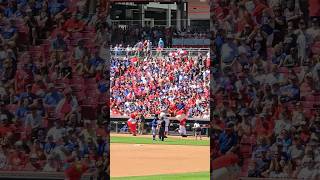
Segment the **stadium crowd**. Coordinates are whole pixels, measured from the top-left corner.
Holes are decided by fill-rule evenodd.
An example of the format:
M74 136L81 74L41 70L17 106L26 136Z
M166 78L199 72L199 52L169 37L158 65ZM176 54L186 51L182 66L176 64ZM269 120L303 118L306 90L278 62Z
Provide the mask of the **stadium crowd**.
M212 78L211 91L214 108L211 121L213 130L211 138L213 150L211 156L213 161L218 158L233 152L240 159L239 164L241 168L240 176L280 178L319 179L320 175L320 135L320 88L319 84L320 74L320 25L320 2L315 0L304 1L294 0L283 1L279 0L255 0L243 1L215 0L211 5L212 14L211 18L213 27L212 31L213 37L211 50L214 64Z
M209 52L199 52L199 56L188 56L188 52L180 50L176 52L164 53L157 56L147 53L143 53L140 57L134 56L120 56L118 57L112 56L111 61L111 86L110 91L111 95L110 106L111 115L121 115L128 116L133 113L142 113L146 118L164 111L169 114L171 118L180 113L184 113L189 117L209 118L209 60Z
M0 5L0 79L0 171L34 171L65 172L66 178L75 178L84 172L91 172L98 173L99 179L106 179L109 175L108 115L106 94L108 73L106 63L108 56L108 35L110 28L106 21L108 14L107 1L69 0L65 1L57 0L48 1L44 0L1 0Z

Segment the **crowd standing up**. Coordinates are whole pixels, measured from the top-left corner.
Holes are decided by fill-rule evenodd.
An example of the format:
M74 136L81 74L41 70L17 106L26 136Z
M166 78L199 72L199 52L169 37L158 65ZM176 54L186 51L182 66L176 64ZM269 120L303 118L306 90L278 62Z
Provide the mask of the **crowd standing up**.
M213 130L211 135L212 159L213 163L227 157L237 156L241 171L239 176L281 178L320 179L320 155L319 140L320 124L320 90L318 82L320 78L320 25L320 2L315 0L290 0L286 1L276 0L242 0L238 1L226 0L214 0L211 5L213 29L212 33L213 37L211 50L213 63L211 91L213 104L215 109L211 121Z
M84 172L98 173L99 179L106 179L109 175L108 138L108 111L106 105L107 74L106 63L108 56L107 45L109 41L107 35L110 29L106 19L108 13L105 1L71 0L66 1L54 0L37 0L31 1L5 0L0 2L0 116L0 170L11 171L33 171L64 172L66 177L72 179L79 177ZM100 112L93 113L95 109Z

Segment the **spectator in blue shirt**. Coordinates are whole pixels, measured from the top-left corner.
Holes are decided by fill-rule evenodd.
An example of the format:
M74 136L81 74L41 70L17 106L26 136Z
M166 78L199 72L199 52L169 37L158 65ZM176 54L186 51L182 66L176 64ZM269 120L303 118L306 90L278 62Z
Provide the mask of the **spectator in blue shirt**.
M60 93L55 89L53 84L49 84L48 87L49 91L46 95L44 99L44 103L49 106L51 107L55 107L59 102L62 98L63 97L61 93Z
M27 99L29 103L29 104L33 103L33 102L36 98L37 96L31 92L32 88L32 86L33 85L29 84L27 85L26 86L26 92L22 92L18 97L18 100Z
M52 42L52 48L55 50L63 50L63 51L67 49L67 45L63 38L61 34L58 34L56 39Z
M5 28L1 28L1 35L4 39L8 40L13 41L16 39L17 35L17 28L13 26L13 21L8 21L10 22L5 22L4 27Z
M223 44L221 50L221 58L222 62L229 64L230 63L234 61L234 60L238 55L238 49L237 45L233 42L234 38L233 35L229 34L228 33L226 43Z
M16 5L14 1L8 1L8 5L7 6L4 10L4 15L9 18L15 13L16 9Z
M61 12L65 9L65 5L61 3L60 3L56 0L54 0L50 2L48 6L50 13L55 16L56 15Z
M101 138L103 137L101 136L97 136L97 147L98 145L97 150L97 152L99 156L101 156L105 153L107 152L107 142Z
M160 38L158 44L159 49L160 48L164 48L164 40L163 42L162 38Z
M89 60L89 64L95 68L96 68L103 63L103 59L99 57L99 52L97 51L93 57Z
M19 120L24 120L24 119L26 116L28 112L28 105L29 103L27 99L23 99L22 101L21 99L20 105L21 103L20 107L16 110L16 115Z
M234 125L233 123L229 123L227 127L224 132L220 134L219 138L220 152L223 154L227 153L230 150L235 146L237 145L238 138L236 133L234 132L233 127L234 129Z
M98 90L99 88L100 93L106 93L108 89L107 90L107 86L106 82L102 81L100 81L98 85Z
M45 144L44 147L44 151L46 155L48 155L55 149L57 145L56 144L53 140L53 136L51 134L49 137L48 135L48 140Z
M156 138L156 130L158 125L159 117L158 119L158 114L156 114L155 117L151 123L152 129L153 140L157 139Z

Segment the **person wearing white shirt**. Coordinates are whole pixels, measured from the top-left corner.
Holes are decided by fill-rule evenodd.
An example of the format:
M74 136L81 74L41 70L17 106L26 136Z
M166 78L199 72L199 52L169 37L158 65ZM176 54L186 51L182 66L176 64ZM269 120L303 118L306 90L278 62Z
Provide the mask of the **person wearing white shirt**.
M195 136L197 141L197 139L198 135L201 141L202 140L201 131L202 130L200 125L197 121L194 123L194 127L193 127L195 131Z
M99 51L99 55L103 60L107 60L110 59L110 50L107 42L104 42L102 46L101 46Z
M280 120L277 120L275 124L275 128L274 129L275 135L279 135L283 129L287 130L288 131L291 129L292 125L292 123L285 117L283 113L280 116Z
M320 28L317 22L317 19L313 18L315 19L312 19L311 23L311 27L306 30L306 34L309 35L312 40L313 40L318 36L320 36Z
M129 58L129 56L132 50L132 48L128 45L126 49L126 54Z
M166 137L169 133L169 128L170 120L169 119L163 111L161 114L160 112L160 118L163 117L165 122L165 139Z
M66 133L66 132L65 128L61 127L61 123L60 121L56 121L55 124L56 125L49 129L49 130L47 134L47 140L48 138L48 137L52 136L53 137L53 141L56 142L60 140Z
M31 109L31 113L27 115L25 123L25 128L31 128L33 132L34 131L37 129L42 127L43 119L39 112L37 111L36 107L32 107Z
M56 163L53 156L49 156L48 159L48 161L44 167L43 166L43 171L46 172L57 172L58 168L57 169Z

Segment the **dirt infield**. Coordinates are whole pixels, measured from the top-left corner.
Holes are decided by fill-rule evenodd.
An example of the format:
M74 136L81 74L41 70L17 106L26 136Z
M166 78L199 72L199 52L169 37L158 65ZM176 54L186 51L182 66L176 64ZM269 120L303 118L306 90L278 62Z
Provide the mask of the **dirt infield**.
M210 146L197 146L175 145L144 144L143 145L135 144L124 144L112 143L110 147L111 152L110 153L111 177L139 176L162 174L184 173L191 172L209 171L209 164Z

